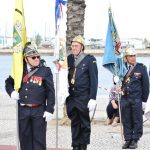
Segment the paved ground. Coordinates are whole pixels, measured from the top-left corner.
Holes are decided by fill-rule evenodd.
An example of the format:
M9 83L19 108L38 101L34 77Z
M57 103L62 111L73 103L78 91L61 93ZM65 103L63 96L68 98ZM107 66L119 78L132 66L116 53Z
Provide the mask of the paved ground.
M109 150L121 150L122 140L120 132L120 126L115 127L103 125L106 118L106 115L105 110L108 100L106 97L99 97L97 102L98 102L97 110L95 114L94 120L92 123L91 143L88 147L88 150L104 150L102 149ZM12 146L16 144L16 121L15 102L11 101L7 95L5 94L0 93L0 145L7 145ZM70 145L71 141L71 135L70 126L63 126L59 125L58 128L58 147L60 148L71 149ZM47 138L47 147L51 148L55 148L56 146L56 123L55 119L48 123ZM138 146L139 146L138 150L149 150L150 148L149 140L150 134L150 121L147 121L144 125L144 134L140 141ZM59 108L59 116L61 119L62 115L62 108ZM5 150L4 147L0 146L0 150ZM10 149L8 150L12 150L14 149ZM48 149L51 150L53 149Z
M16 146L10 146L0 145L0 150L16 150L17 149ZM55 148L49 148L46 150L55 150L57 149ZM70 149L66 149L59 148L59 149L56 150L69 150Z

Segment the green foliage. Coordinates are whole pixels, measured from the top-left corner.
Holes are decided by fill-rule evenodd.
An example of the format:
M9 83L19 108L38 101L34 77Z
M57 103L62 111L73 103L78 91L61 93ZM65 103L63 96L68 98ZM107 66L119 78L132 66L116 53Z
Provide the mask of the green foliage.
M35 42L38 47L41 43L42 41L42 38L40 34L36 34L35 37Z

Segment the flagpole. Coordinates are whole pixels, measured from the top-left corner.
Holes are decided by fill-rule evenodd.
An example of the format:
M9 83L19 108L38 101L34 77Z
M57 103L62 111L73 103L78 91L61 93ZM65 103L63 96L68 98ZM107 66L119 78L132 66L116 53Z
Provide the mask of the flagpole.
M54 55L56 59L55 61L56 67L56 71L57 69L56 74L56 149L58 149L58 88L59 74L59 70L58 66L59 60L60 42L60 26L62 14L61 15L62 11L62 5L65 5L66 3L66 1L62 0L63 1L55 0L55 50Z
M56 59L55 61L56 65L56 73L55 71L56 79L56 98L55 102L56 106L56 150L58 150L58 129L59 131L58 126L58 85L59 75L58 66L59 52L59 33L60 35L59 30L60 22L60 18L57 20L59 20L56 28L57 28L55 36L55 50L54 55Z
M56 0L55 3L55 49L54 53L55 61L55 68L56 66L55 71L55 75L56 83L55 88L56 86L56 93L55 91L56 96L54 97L56 97L55 101L56 111L56 137L55 146L56 150L58 150L58 82L59 78L58 80L59 76L58 67L59 51L59 25L60 21L59 18L60 20L59 14L57 14L59 11L59 1Z
M118 90L118 88L119 90L121 86L119 85L121 85L119 81L117 84L117 87L118 98L118 102L119 111L120 125L120 129L121 133L122 145L124 143L123 132L122 119L121 111L120 102L120 97L121 99L120 92Z
M121 97L119 91L116 92L118 92L118 103L119 111L120 125L121 139L123 145L124 143L123 130L122 119L121 110L120 103L120 99ZM112 17L111 7L110 0L109 2L109 10L111 14L111 16L110 20L111 18L110 22L113 23L114 28L117 28L115 26L115 24ZM114 65L114 72L115 76L118 76L118 70L119 72L118 67L116 62ZM121 80L119 77L119 82L116 84L118 85L116 85L118 90L121 88ZM116 49L116 45L114 46L113 47L115 53L117 51L118 54L118 51ZM116 31L114 32L117 32L117 30L115 29ZM119 39L119 36L118 37Z
M121 112L120 101L121 96L120 95L119 90L121 87L121 81L119 78L119 81L116 86L117 86L118 100L119 113L120 123L120 130L121 134L122 144L124 144L123 131L122 118ZM114 69L115 76L117 76L117 72L118 72L117 68L118 68L116 63L115 62Z
M20 150L20 146L19 137L19 125L18 112L18 101L16 101L16 133L17 131L16 136L16 142L17 144L16 149L19 150Z
M59 80L58 72L58 68L56 71L56 102L55 100L56 104L56 150L58 150L58 78Z
M124 143L123 132L122 119L121 111L120 104L120 94L118 94L118 101L119 111L120 125L121 134L122 144Z
M108 13L109 17L108 28L106 39L106 43L105 48L103 59L103 66L111 72L117 79L118 77L117 85L116 83L116 87L118 90L118 105L119 109L120 125L122 141L123 144L123 134L122 117L121 113L120 100L121 96L119 92L119 90L121 86L121 82L122 78L125 74L126 73L126 69L121 53L122 55L122 51L120 51L121 47L121 44L119 36L116 28L115 23L113 19L111 10L111 6L109 6Z

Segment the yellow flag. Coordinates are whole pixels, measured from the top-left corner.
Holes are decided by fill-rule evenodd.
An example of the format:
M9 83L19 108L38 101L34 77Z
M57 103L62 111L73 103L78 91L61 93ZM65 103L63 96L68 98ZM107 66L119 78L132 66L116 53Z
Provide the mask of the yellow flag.
M23 73L23 49L26 42L26 31L24 15L23 4L23 0L16 0L14 16L13 33L13 60L12 73L12 77L14 80L14 89L18 91L21 85Z

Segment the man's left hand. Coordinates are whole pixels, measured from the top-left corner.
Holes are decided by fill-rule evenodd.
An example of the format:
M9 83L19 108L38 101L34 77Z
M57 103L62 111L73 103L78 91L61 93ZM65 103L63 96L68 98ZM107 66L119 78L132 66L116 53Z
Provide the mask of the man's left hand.
M88 106L87 106L89 109L89 111L94 111L97 103L96 104L96 100L92 99L90 99L89 103L88 101Z
M52 120L53 114L49 113L50 112L45 111L43 117L43 119L44 117L46 122Z

